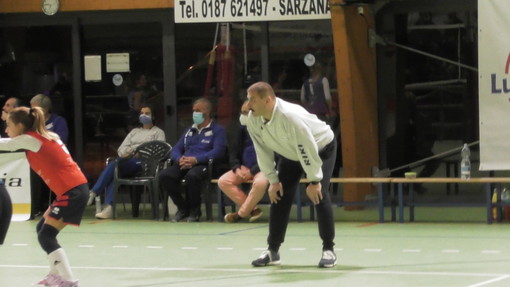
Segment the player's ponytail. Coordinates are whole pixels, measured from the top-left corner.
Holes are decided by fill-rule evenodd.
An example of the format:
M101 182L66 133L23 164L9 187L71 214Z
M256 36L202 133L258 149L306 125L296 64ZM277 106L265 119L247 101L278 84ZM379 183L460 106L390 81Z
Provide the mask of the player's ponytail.
M41 108L39 107L30 108L26 107L19 107L14 109L9 113L9 117L13 123L17 124L20 123L22 124L24 128L23 133L26 133L28 131L33 131L37 133L50 140L55 140L59 139L58 135L54 133L48 131L45 126L45 117L43 112Z

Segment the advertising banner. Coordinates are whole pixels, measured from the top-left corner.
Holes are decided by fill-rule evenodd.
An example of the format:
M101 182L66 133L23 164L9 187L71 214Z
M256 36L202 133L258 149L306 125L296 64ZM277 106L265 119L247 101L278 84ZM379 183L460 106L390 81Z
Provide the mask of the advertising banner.
M509 74L510 62L510 20L508 13L510 9L510 0L484 0L478 2L478 13L479 81L479 113L480 145L480 170L510 170L510 150L509 146L510 138L510 78Z
M297 20L327 19L331 18L330 11L329 0L308 0L304 1L286 0L175 0L174 9L175 23L182 23L228 22L272 21Z
M24 152L10 152L8 153L0 153L0 180L2 180L11 198L13 206L13 212L12 221L22 221L30 219L31 205L31 199L30 190L31 186L30 177L30 168Z

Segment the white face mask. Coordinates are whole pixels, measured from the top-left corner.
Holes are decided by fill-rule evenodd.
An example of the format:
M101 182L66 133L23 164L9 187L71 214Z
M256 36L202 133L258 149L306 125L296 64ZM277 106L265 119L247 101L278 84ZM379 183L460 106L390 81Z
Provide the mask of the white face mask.
M242 126L246 126L248 121L248 116L243 114L241 114L239 118L239 121Z

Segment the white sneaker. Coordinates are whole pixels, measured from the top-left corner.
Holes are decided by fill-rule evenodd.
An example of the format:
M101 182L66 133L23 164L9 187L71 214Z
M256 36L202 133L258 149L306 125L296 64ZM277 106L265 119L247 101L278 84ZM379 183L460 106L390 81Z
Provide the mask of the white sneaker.
M95 192L91 191L89 193L89 198L87 203L87 207L88 206L92 205L95 201L95 198L97 195Z
M280 265L281 263L279 252L275 252L268 249L268 250L263 251L261 255L256 260L252 261L252 265L255 267L260 267L272 265Z
M318 265L322 268L331 268L335 266L337 262L337 258L335 253L331 250L324 250L320 261Z
M96 214L95 217L99 219L112 219L113 217L113 210L111 205L106 205L101 212Z

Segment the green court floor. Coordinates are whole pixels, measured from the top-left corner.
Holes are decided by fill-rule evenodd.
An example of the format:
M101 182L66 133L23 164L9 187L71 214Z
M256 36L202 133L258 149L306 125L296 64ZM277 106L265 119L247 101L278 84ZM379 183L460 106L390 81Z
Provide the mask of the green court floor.
M321 242L318 235L316 222L299 223L294 220L290 223L285 242L280 251L283 265L263 268L253 268L249 263L265 249L268 230L266 215L257 223L228 224L215 222L185 223L174 223L153 221L147 218L133 219L125 213L121 219L100 221L94 219L89 215L94 212L89 209L81 227L67 227L59 236L60 242L67 252L76 277L80 280L80 286L108 287L113 286L272 286L412 286L485 287L510 286L510 225L503 223L487 225L483 217L483 210L471 209L480 213L478 222L463 222L376 223L376 210L364 211L374 220L360 221L338 221L336 225L336 252L339 259L337 267L330 269L320 269L316 267L321 254ZM30 286L46 275L47 267L45 255L38 245L34 229L37 221L12 222L5 244L0 247L0 286ZM421 213L433 213L439 209L423 209ZM355 217L356 212L349 212L350 216Z

